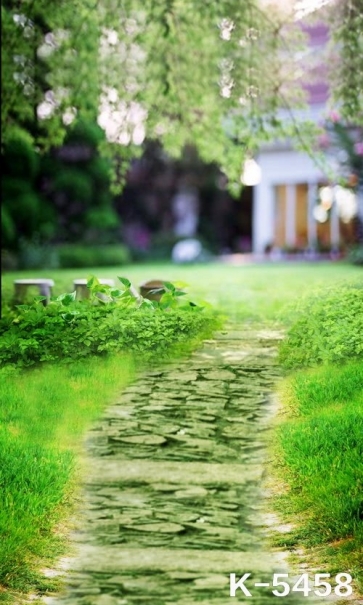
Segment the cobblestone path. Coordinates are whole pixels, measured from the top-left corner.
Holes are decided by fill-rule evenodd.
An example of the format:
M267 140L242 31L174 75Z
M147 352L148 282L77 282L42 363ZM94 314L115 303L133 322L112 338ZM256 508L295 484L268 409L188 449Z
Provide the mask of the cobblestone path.
M80 530L76 534L78 553L72 565L65 595L47 601L59 605L196 605L221 605L236 602L264 605L275 600L270 587L254 587L255 582L272 582L272 574L280 568L272 555L264 552L261 488L264 453L263 433L268 426L271 409L269 395L278 375L274 335L230 326L186 361L162 365L142 375L136 383L128 388L91 431L87 440L89 474L84 489L84 507ZM244 583L253 596L248 598L238 589L234 599L229 597L229 573L236 573L237 578L248 572L254 574ZM284 603L297 603L297 597L292 595L283 599Z

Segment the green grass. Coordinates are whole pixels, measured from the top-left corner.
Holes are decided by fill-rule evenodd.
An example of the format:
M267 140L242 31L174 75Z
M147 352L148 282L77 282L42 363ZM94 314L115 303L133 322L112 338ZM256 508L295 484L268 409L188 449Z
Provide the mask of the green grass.
M106 404L113 401L116 396L134 375L133 363L130 357L123 355L100 360L95 358L65 366L48 366L38 369L24 372L20 375L5 377L0 384L0 399L2 403L0 419L0 530L2 538L0 542L0 574L1 582L16 590L42 589L53 586L34 572L40 563L60 553L64 544L61 533L53 531L68 512L78 468L75 455L80 452L84 431L99 414Z
M85 278L90 274L105 278L114 278L117 284L117 275L128 277L136 287L142 282L152 278L172 281L186 281L189 285L188 290L194 300L199 298L207 300L232 318L252 321L271 322L277 321L288 324L290 320L289 305L315 289L344 282L362 279L362 272L361 268L342 263L321 262L313 264L299 263L268 263L234 266L217 263L189 266L180 266L167 263L123 266L119 268L95 268L84 270L79 269L38 271L9 272L4 275L2 287L4 301L9 300L13 293L13 280L18 278L35 277L46 277L55 279L54 293L59 294L66 291L72 291L72 280L78 278Z
M1 581L19 591L38 590L43 591L52 588L52 583L36 572L64 548L62 524L69 514L74 495L76 472L83 434L92 421L116 395L139 368L138 357L113 354L105 358L93 358L59 366L45 365L41 368L22 371L20 375L4 375L0 384L1 413L0 480L0 527L4 536L0 544ZM55 280L54 294L72 290L72 280L94 274L99 277L116 279L118 275L126 276L137 286L143 281L154 278L172 281L187 281L192 300L205 299L212 303L231 319L260 325L288 326L292 316L291 308L301 296L318 288L360 278L362 269L344 264L321 263L312 265L302 264L271 264L232 266L216 264L186 267L167 264L143 265L109 269L33 271L4 274L2 285L4 303L12 298L14 279L24 277L49 277ZM326 379L323 389L314 395L319 402L309 416L307 408L312 401L310 381L298 388L307 390L305 416L307 424L324 404L324 389L331 389ZM355 419L356 410L351 401L357 390L351 374L343 378L352 415ZM331 399L331 404L340 407L343 400L343 394ZM345 549L355 554L357 550L345 542ZM294 414L303 414L303 408L294 407ZM292 431L289 440L298 439L297 433ZM328 424L330 414L321 412ZM344 390L341 381L337 379L340 391ZM303 422L303 415L295 422Z
M324 552L332 571L340 566L354 571L354 578L362 588L363 582L362 569L359 565L359 553L363 551L363 364L359 362L348 362L340 367L331 365L298 372L286 379L281 391L282 401L289 411L287 420L278 428L278 454L289 490L279 498L278 505L281 511L288 511L294 517L298 516L299 522L291 541L295 544L302 544L308 547L326 545Z

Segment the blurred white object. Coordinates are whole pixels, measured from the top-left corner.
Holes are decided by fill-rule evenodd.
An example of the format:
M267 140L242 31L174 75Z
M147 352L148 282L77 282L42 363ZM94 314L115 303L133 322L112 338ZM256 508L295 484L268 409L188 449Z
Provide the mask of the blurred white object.
M313 211L313 215L316 221L323 223L327 221L329 216L327 211L323 206L319 205L318 205L314 207Z
M172 258L173 262L178 263L184 263L193 262L199 259L202 253L202 245L198 240L194 239L186 239L179 242L173 247L172 252Z
M254 186L260 183L261 179L261 168L254 159L250 158L245 160L243 167L243 171L241 177L241 181L244 185L249 186Z
M175 222L174 225L174 234L179 237L191 238L196 234L199 216L199 203L197 191L193 188L186 188L186 187L179 190L179 191L172 200L172 209Z

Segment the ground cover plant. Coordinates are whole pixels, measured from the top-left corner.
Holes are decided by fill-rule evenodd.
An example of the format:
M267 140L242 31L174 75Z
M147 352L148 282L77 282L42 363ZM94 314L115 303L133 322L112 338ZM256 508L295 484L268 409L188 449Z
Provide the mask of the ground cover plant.
M334 287L329 288L302 302L298 309L299 317L290 328L287 336L280 349L280 360L286 368L293 368L309 366L321 363L332 363L355 357L363 359L363 285L358 283L342 286L338 289Z
M116 288L101 284L96 277L91 276L87 284L91 298L80 301L76 301L76 292L62 294L52 298L49 305L43 306L44 297L38 295L32 304L17 305L14 311L9 311L0 324L0 360L3 365L14 368L18 366L23 367L46 361L70 361L90 356L122 351L141 353L142 358L167 355L171 345L189 341L201 333L205 335L218 325L218 321L215 313L189 300L183 304L185 292L170 282L166 282L163 288L159 289L160 301L151 301L139 295L128 279L123 277L119 277L120 287Z
M300 305L300 316L290 329L280 349L280 360L291 371L281 388L281 398L285 411L285 420L278 429L277 458L289 490L277 500L282 514L299 515L299 523L288 539L290 545L314 546L323 549L320 556L325 559L331 573L349 571L362 590L363 586L361 559L363 548L363 309L363 289L359 283L350 286L328 289ZM279 542L286 542L286 537Z

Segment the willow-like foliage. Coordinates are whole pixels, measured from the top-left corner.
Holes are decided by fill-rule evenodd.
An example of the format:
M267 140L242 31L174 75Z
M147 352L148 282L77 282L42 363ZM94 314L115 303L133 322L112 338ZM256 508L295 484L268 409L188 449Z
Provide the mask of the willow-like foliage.
M116 152L124 158L134 156L145 136L161 140L167 152L175 156L189 143L194 144L205 162L215 161L224 168L232 183L238 180L244 154L253 153L263 141L293 133L291 127L277 119L277 111L280 106L294 107L303 101L297 74L296 57L304 42L297 24L284 22L277 10L263 11L256 0L92 0L59 0L51 3L47 0L3 0L2 107L3 142L19 131L41 149L61 143L66 125L77 115L94 117L106 132L112 155ZM343 62L337 92L348 114L356 113L361 100L358 64L362 59L358 57L357 44L361 44L362 13L346 8L343 24L337 27L337 35L341 41ZM349 0L348 4L359 7L363 0ZM352 19L360 31L354 34Z
M334 69L331 74L332 82L333 96L340 107L341 115L349 122L363 126L363 0L335 0L331 16L333 35L332 39L336 49L335 56Z

